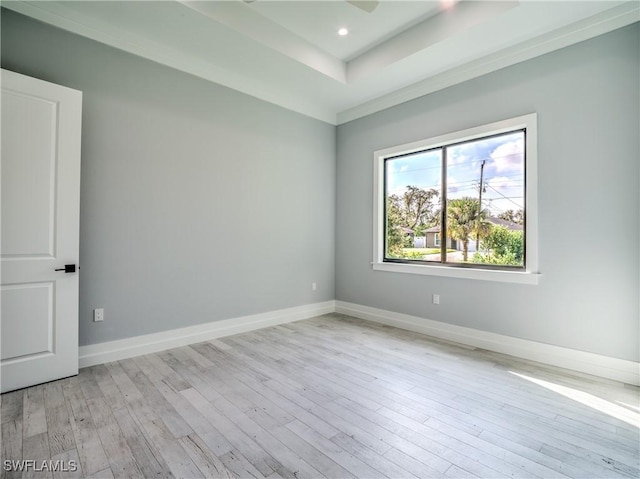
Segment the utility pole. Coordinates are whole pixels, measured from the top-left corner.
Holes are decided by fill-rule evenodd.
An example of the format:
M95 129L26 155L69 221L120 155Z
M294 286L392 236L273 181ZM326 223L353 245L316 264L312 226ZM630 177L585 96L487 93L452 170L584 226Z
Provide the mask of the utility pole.
M484 168L486 161L487 160L483 160L481 164L480 184L479 185L479 210L478 214L481 215L480 214L482 210L482 195L484 187L483 182L483 178ZM476 238L475 251L478 252L479 250L479 243L480 239L478 235Z

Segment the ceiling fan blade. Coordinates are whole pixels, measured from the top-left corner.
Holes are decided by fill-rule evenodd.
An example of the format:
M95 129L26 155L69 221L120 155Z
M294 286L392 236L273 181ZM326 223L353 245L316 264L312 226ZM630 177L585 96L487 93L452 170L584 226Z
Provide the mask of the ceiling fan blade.
M377 7L380 1L377 0L345 0L350 4L368 13L372 13Z

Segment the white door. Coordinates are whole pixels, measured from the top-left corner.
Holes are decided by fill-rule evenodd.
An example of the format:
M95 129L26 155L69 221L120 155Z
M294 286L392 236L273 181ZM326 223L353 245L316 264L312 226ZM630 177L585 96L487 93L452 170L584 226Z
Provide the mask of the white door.
M78 370L78 288L80 149L82 92L7 71L1 70L1 156L0 160L1 194L0 349L0 384L3 392L77 374ZM55 271L75 264L76 272Z

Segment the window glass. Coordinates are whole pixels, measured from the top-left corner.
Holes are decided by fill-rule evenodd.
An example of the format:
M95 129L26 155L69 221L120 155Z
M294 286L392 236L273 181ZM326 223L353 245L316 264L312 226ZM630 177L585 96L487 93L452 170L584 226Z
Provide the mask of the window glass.
M437 147L384 159L384 203L385 207L384 260L395 262L439 263L457 266L501 268L525 268L525 129L520 129L459 142L454 141Z

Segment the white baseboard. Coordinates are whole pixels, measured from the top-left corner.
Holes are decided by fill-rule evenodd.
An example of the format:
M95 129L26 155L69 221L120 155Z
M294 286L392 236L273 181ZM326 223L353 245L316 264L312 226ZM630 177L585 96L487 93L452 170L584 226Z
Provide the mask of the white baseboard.
M335 311L335 301L330 301L252 315L217 321L193 326L117 340L79 347L79 367L81 368L155 352L231 335L309 318Z
M156 352L208 340L305 319L328 313L336 312L456 342L554 366L565 368L635 385L640 385L640 363L507 336L430 320L422 318L341 301L329 301L219 321L167 331L79 347L79 368Z
M640 363L537 342L440 322L336 300L336 312L371 321L421 333L438 338L534 361L598 376L635 385L640 385Z

